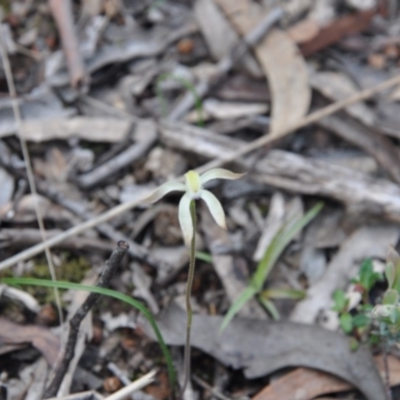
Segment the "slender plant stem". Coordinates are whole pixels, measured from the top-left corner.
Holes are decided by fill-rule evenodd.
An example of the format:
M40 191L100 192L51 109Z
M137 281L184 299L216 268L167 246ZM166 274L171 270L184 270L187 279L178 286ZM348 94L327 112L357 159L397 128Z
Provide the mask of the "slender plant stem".
M191 292L194 278L195 266L195 254L196 232L196 209L195 200L192 200L190 204L190 209L193 226L193 235L191 243L190 254L190 259L186 291L187 324L186 340L184 352L184 379L181 392L181 396L182 398L189 380L191 372L191 348L190 339L192 319Z

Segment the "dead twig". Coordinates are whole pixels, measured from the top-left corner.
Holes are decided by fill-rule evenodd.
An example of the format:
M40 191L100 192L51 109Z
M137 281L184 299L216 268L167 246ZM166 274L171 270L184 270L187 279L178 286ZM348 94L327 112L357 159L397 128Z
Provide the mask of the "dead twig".
M106 400L120 400L124 399L132 393L143 388L151 383L155 380L155 376L157 372L156 368L145 375L131 383L125 387L114 393L106 398Z
M101 295L96 293L90 293L86 300L76 312L69 322L70 327L69 334L63 358L56 370L53 380L45 391L44 398L47 398L55 396L61 384L63 378L75 353L75 347L78 337L80 324L97 301ZM128 249L128 244L122 241L120 241L105 264L105 267L97 283L96 287L108 287L112 277L115 273Z
M145 375L141 378L139 380L135 381L132 383L125 373L114 363L110 361L107 365L107 368L126 386L120 390L112 395L113 396L119 396L118 399L121 398L126 398L128 397L128 393L126 393L126 389L127 390L131 393L131 390L127 389L131 384L131 388L134 383L136 384L142 379L146 377L148 375ZM135 389L133 390L132 391L137 391L141 389L141 388L135 385ZM156 371L154 370L150 372L150 374L152 373L154 378ZM133 400L135 400L136 396L132 395L129 397ZM109 398L106 399L109 400ZM145 386L144 384L143 387Z
M72 6L70 0L49 0L50 8L59 30L63 48L67 63L70 77L70 82L72 87L77 88L85 85L89 83L89 78L86 74L85 67L80 54L78 43L75 32L74 27L72 13Z

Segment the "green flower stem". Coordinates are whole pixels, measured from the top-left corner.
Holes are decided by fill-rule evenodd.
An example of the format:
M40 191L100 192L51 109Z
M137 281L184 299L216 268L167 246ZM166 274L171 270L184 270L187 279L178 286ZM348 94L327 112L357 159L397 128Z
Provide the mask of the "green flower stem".
M181 393L183 394L186 388L191 372L191 363L190 361L191 353L190 336L191 332L192 318L191 293L193 284L195 268L195 259L196 253L195 249L196 237L196 209L195 200L192 200L190 204L190 209L193 226L193 235L191 243L190 254L190 259L186 289L186 297L187 319L187 325L186 340L184 354L184 380Z

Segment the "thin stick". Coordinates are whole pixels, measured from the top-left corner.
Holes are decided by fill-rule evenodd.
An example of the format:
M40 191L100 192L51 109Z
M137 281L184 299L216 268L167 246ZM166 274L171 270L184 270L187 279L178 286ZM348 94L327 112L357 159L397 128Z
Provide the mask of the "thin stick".
M120 400L125 399L131 394L136 391L141 389L148 385L154 381L157 370L155 369L145 375L131 383L125 387L114 393L106 398L105 400Z
M218 390L210 385L205 381L199 377L195 375L194 374L193 379L198 385L211 392L211 394L218 398L222 400L232 400L232 399L226 396Z
M181 392L182 399L191 374L191 342L190 338L192 322L192 318L193 312L191 304L191 295L194 277L195 267L196 238L196 209L195 200L192 200L190 204L190 209L193 227L193 235L190 248L190 259L187 282L186 289L186 299L187 317L186 336L186 340L184 352L184 379Z
M95 293L90 293L84 302L76 312L69 322L70 328L63 358L57 368L53 379L46 390L43 398L50 398L56 396L56 395L75 352L75 348L78 337L80 325L82 321L100 297L102 295ZM109 286L111 279L115 273L119 266L123 257L126 253L129 247L124 241L120 241L112 253L110 257L105 263L104 269L96 285L96 286L105 288Z
M287 135L296 130L334 113L360 101L370 98L376 94L394 86L400 84L400 73L399 75L385 81L377 85L362 91L345 99L332 104L314 112L303 118L295 124L279 131L274 131L244 146L239 150L231 153L222 158L213 160L196 169L197 172L201 173L209 169L219 167L227 163L235 160L265 145L273 142ZM92 228L140 205L149 196L150 190L142 195L139 199L121 204L96 217L92 220L84 222L47 241L32 247L7 259L0 263L0 270L10 267L16 263L30 258L42 252L46 246L51 247L68 238L72 237ZM183 179L182 175L179 179Z
M27 177L31 193L33 194L34 200L34 208L43 243L46 243L47 237L42 214L39 204L39 201L34 177L31 165L31 161L27 145L21 131L22 119L19 105L17 101L17 95L8 54L0 37L0 54L2 59L10 96L12 100L13 113L16 123L18 135L20 142L23 156L26 166ZM55 281L56 277L55 270L49 246L45 244L44 249L50 274L52 280ZM61 301L58 289L54 288L54 294L58 312L60 325L62 325L63 319Z

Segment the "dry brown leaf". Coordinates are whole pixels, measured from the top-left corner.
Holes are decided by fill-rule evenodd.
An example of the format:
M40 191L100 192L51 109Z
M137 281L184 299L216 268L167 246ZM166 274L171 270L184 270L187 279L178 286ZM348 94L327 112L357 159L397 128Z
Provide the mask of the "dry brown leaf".
M282 399L305 400L310 400L324 394L340 392L353 389L352 385L335 376L319 371L306 368L299 368L274 381L253 397L253 400L269 400ZM389 356L388 360L389 364L390 378L390 385L393 386L400 384L400 360L393 356ZM375 362L382 377L384 377L384 365L382 356L376 356Z
M289 35L280 29L272 29L269 33L255 48L256 55L267 78L271 92L272 103L270 131L281 131L294 124L307 113L311 98L311 90L309 85L306 64L296 45ZM257 25L264 13L263 9L248 0L242 0L238 2L233 2L226 0L218 0L218 3L232 23L239 32L244 35Z
M338 42L345 37L356 34L366 29L369 25L373 17L376 13L376 10L370 10L350 15L346 15L334 21L330 24L320 30L319 34L306 43L302 43L300 47L301 51L304 56L309 56L317 52Z
M0 316L0 348L5 345L17 345L25 343L30 343L41 352L47 361L51 366L55 366L60 349L60 342L58 338L46 328L33 325L19 325Z
M320 31L320 27L316 21L310 18L301 21L297 23L290 27L287 31L288 34L292 39L295 43L300 44L305 43L310 41L316 37Z
M267 77L271 92L272 98L271 123L270 129L274 132L279 132L293 125L306 115L310 104L311 96L311 91L308 80L308 74L305 62L297 47L288 34L278 29L274 29L269 34L256 48L256 54Z
M252 400L269 400L282 399L305 400L310 400L317 396L324 394L343 391L351 389L352 385L335 376L320 371L304 368L299 368L274 381L260 392L254 396Z

